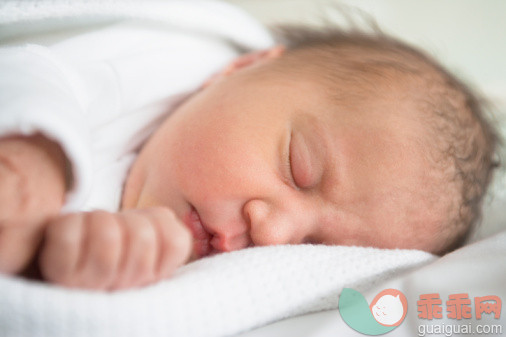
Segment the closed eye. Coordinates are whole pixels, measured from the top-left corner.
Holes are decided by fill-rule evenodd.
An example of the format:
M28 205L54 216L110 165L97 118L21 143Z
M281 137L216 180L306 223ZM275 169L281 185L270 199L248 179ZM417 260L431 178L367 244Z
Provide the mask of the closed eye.
M298 190L300 189L295 180L294 175L292 159L292 150L293 152L292 146L293 136L293 132L290 133L290 138L288 144L288 148L285 165L288 178L291 185Z
M314 172L314 168L312 164L312 157L308 146L307 139L300 133L292 132L289 143L288 158L288 164L290 175L290 179L295 187L298 189L309 189L315 185Z

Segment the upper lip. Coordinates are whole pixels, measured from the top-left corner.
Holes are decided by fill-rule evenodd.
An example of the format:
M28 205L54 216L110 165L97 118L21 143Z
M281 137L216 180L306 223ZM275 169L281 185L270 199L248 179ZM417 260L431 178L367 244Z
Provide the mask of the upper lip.
M203 222L196 208L191 205L190 211L184 216L183 221L190 230L194 239L194 250L196 254L200 257L210 255L211 251L211 241L212 235L206 227Z
M203 236L204 235L211 236L213 235L209 229L207 227L200 214L196 208L192 205L191 208L191 212L194 212L197 217L200 224L203 230L200 234Z

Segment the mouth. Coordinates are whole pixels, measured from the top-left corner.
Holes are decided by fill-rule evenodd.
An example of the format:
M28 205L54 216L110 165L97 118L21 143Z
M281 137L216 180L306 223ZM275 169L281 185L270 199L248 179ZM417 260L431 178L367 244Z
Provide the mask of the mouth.
M189 228L193 236L194 240L194 244L193 250L199 259L200 258L211 255L214 251L211 242L213 235L207 231L204 225L201 220L200 216L197 210L191 204L191 209L184 217L183 221L185 225Z

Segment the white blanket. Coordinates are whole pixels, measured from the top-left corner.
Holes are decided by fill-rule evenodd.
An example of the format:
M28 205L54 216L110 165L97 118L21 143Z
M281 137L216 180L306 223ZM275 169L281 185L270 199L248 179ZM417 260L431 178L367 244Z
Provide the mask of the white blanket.
M113 293L79 291L7 277L0 277L0 337L38 336L43 337L91 336L96 337L165 336L227 336L285 318L306 313L337 308L339 292L344 286L363 291L389 278L399 275L436 259L431 255L420 251L398 250L384 250L369 248L308 245L287 246L257 247L235 252L222 254L196 261L181 268L173 278L159 284L145 288Z
M408 308L405 319L399 327L385 335L385 337L400 337L423 336L423 332L436 331L437 327L443 332L434 334L426 332L425 336L506 336L506 316L505 312L506 288L506 229L500 233L461 248L424 266L382 282L380 281L370 289L361 292L369 304L381 290L392 288L401 290L407 298ZM364 335L350 328L342 319L338 309L333 309L287 319L250 331L240 334L241 337L265 337L269 336L312 337L364 337ZM502 298L502 311L499 319L495 318L493 312L488 314L484 313L481 319L477 319L475 304L471 304L473 313L472 318L458 320L448 317L446 302L451 294L467 293L472 302L475 297L494 295ZM442 318L430 320L419 318L418 303L422 294L431 294L438 293L442 301ZM502 329L499 333L481 334L477 332L479 328L490 329L494 327ZM468 334L459 334L455 332L471 327ZM506 228L504 221L502 228Z

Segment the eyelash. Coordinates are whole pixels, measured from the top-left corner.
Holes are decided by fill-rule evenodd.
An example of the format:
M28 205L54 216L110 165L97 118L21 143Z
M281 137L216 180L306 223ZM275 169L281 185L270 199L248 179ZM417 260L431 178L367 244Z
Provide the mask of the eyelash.
M288 174L290 183L295 189L300 190L300 188L297 184L294 177L292 164L291 155L291 150L292 134L290 134L290 139L288 145L288 153L286 162L285 167L286 165L286 170Z

